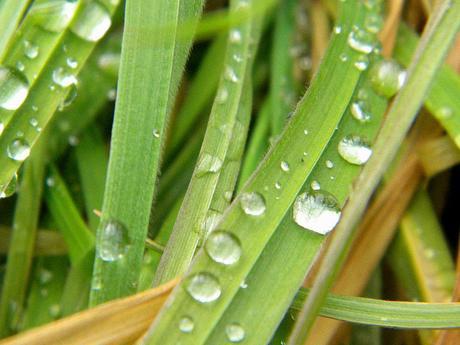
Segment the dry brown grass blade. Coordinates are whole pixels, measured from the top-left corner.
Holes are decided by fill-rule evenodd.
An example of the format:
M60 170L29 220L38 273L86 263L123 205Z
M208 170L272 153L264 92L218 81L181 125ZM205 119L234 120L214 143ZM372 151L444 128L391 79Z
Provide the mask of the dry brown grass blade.
M67 247L62 237L59 232L48 230L38 230L35 244L34 255L38 256L45 255L51 256L62 255L67 255ZM0 229L0 254L5 255L8 253L9 244L11 236L11 228L1 226Z
M326 10L322 3L317 0L311 3L310 16L311 20L312 36L312 73L315 73L320 63L321 59L325 52L329 41L329 36L330 32L329 21Z
M384 24L384 26L379 35L383 47L382 51L382 55L387 58L390 58L394 47L397 33L404 3L404 0L389 0L388 3L388 14Z
M460 163L460 152L454 142L450 138L450 137L446 135L441 137L430 140L420 145L417 151L418 155L426 176L431 177L452 167Z
M110 345L122 345L133 342L145 332L159 311L174 286L178 283L177 279L158 287L126 298L113 301L46 325L0 341L0 345Z

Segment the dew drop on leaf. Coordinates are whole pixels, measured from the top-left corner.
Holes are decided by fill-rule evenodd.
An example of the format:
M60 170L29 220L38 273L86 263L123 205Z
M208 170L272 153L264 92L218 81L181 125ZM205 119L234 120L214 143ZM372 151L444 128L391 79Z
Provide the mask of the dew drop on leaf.
M406 76L406 71L402 69L398 63L393 60L381 60L374 64L370 70L370 79L372 86L377 93L385 97L389 98L398 92L405 82Z
M205 272L201 272L191 276L186 280L185 287L186 290L192 298L198 302L203 303L208 303L212 302L216 300L220 297L221 293L221 287L217 279L212 274Z
M240 202L241 207L246 214L254 216L259 216L264 214L266 209L266 205L263 196L256 192L252 192L250 193L244 193L241 195Z
M77 0L57 0L53 1L44 1L38 5L32 7L30 14L36 21L38 25L42 28L47 31L54 32L60 32L66 28L72 19L76 10L77 6Z
M7 150L7 154L10 159L21 162L28 158L30 154L31 148L29 144L25 139L21 138L16 138L8 145Z
M91 1L93 2L86 3L76 19L72 23L70 28L72 32L84 40L92 42L98 42L106 33L111 25L111 18L110 14L104 6L97 1Z
M361 29L357 28L353 28L353 30L349 34L347 42L350 47L356 51L364 54L368 54L372 52L373 48L374 48L375 40L373 35Z
M350 107L350 111L353 117L357 120L362 123L369 122L371 119L371 114L366 108L366 103L363 101L356 101L352 103Z
M11 68L0 66L0 108L3 108L7 110L15 110L19 108L27 97L29 90L29 85L24 75L19 71L15 70Z
M36 58L39 54L39 47L36 45L27 40L25 40L24 43L24 54L27 58L32 60Z
M360 165L365 164L369 159L372 154L372 150L368 142L364 139L359 136L355 135L350 135L345 137L339 142L338 147L338 151L341 157L351 164Z
M200 177L208 173L215 173L219 172L221 168L223 163L221 159L215 156L211 155L207 153L205 153L201 155L197 165L195 176Z
M205 243L205 249L210 258L216 262L222 264L227 265L231 265L237 263L241 256L242 251L240 243L238 239L232 234L226 231L217 230L210 233Z
M185 316L181 318L179 322L179 328L181 332L186 333L190 333L193 331L195 324L194 326L194 322L192 318L188 316Z
M129 240L127 228L120 222L112 219L108 219L102 223L102 228L99 230L98 235L99 239L98 240L97 254L103 261L110 262L116 261L120 259L125 255L127 248L129 244Z
M12 178L9 182L5 184L0 186L0 199L2 198L6 198L11 196L16 192L17 188L17 174L14 174Z
M245 331L243 327L240 324L236 323L232 323L227 325L225 329L226 335L229 341L233 343L238 343L244 340L245 336Z

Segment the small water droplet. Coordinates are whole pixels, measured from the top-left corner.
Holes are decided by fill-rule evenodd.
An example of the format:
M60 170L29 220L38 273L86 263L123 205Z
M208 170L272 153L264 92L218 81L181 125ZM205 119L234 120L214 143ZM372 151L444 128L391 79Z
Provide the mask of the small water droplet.
M351 164L360 165L365 164L369 159L372 154L372 150L368 142L364 139L356 135L350 135L345 137L339 142L338 147L338 151L341 157Z
M13 160L22 162L23 161L29 157L31 149L29 143L24 139L20 138L16 138L8 145L7 150L7 156Z
M368 59L367 55L359 55L354 63L354 65L359 71L363 71L367 69L369 65L369 57Z
M195 324L194 326L194 322L192 318L188 316L185 316L181 318L179 322L179 328L181 332L186 333L190 333L193 331Z
M285 172L289 172L290 168L288 163L286 161L282 161L280 164L281 169Z
M348 39L348 45L354 50L364 54L368 54L372 52L373 48L374 48L375 40L373 35L365 31L358 28L354 28L349 34Z
M340 34L342 31L342 27L339 25L335 25L337 26L334 26L333 30L335 34Z
M233 54L233 56L232 56L234 60L238 63L241 63L244 59L242 55L238 54Z
M112 102L116 100L117 90L114 88L110 89L107 93L107 99Z
M240 285L240 288L245 289L249 286L248 285L245 280L243 280Z
M84 40L92 42L99 41L107 32L111 25L111 16L105 7L97 1L93 1L88 3L84 3L83 8L79 13L76 19L72 21L70 29L71 31Z
M304 129L303 133L304 131L304 135L308 135L308 133L309 133L307 129Z
M263 196L256 192L252 192L250 193L244 193L241 195L240 202L241 207L246 214L254 216L259 216L264 214L266 209L266 205Z
M160 133L159 129L155 128L153 130L153 136L156 138L160 138Z
M364 101L358 101L352 103L350 109L350 111L353 117L357 120L362 123L368 122L371 120L371 116L370 112L366 109L366 105Z
M79 142L79 141L78 137L74 135L70 135L68 138L68 142L70 146L74 147L78 146Z
M52 272L48 270L43 268L44 269L39 270L38 277L39 283L43 285L47 284L51 281L53 277L53 273Z
M222 213L218 211L211 209L209 209L207 213L206 218L203 225L203 229L205 233L206 234L210 233L216 226L219 222L222 216Z
M226 335L229 341L233 343L237 343L243 341L245 337L245 331L243 327L240 324L236 323L232 323L227 325L225 329Z
M217 94L216 99L217 103L222 104L226 102L228 98L228 90L225 88L220 88Z
M229 66L227 66L225 70L225 74L224 74L226 79L230 81L235 83L239 81L238 77L235 72L233 68Z
M316 191L321 189L320 183L318 181L314 180L313 182L312 180L310 187L311 185L312 190Z
M47 177L46 181L46 185L49 187L51 187L55 186L55 179L52 177Z
M98 256L104 261L108 262L112 262L121 259L125 255L129 242L128 232L125 226L119 222L115 220L107 220L103 222L102 227L98 233L99 240L98 242L99 244L97 248Z
M66 28L72 19L76 10L77 6L77 1L73 0L57 0L53 1L43 2L36 6L33 6L30 12L30 14L36 21L38 25L42 28L47 31L56 32L60 32Z
M214 301L218 299L222 293L220 284L216 278L212 274L205 272L201 272L191 276L187 279L185 284L185 288L192 298L198 302L205 303L209 303Z
M231 191L226 191L224 194L224 199L228 202L230 202L232 200L233 196L233 192Z
M207 153L203 153L200 157L199 161L197 165L195 173L197 177L205 176L203 175L210 173L215 173L219 172L221 168L223 163L221 159L217 157L211 155Z
M76 69L78 66L78 61L75 59L71 57L68 57L66 60L67 66L73 69Z
M104 72L110 75L110 76L117 77L120 64L120 56L122 56L118 53L113 53L109 52L111 53L105 53L100 55L98 59L98 67Z
M17 188L17 174L15 173L12 178L8 183L1 185L0 186L0 199L9 197L13 195L16 192Z
M375 34L376 34L380 31L383 25L383 19L379 14L375 13L370 13L366 16L364 24L365 29L370 33Z
M39 54L39 47L36 45L27 40L25 40L24 43L24 54L27 58L32 60L36 58Z
M391 97L398 92L405 82L406 76L406 72L393 60L381 60L373 65L370 71L370 80L375 91L381 95L387 97L387 98Z
M237 29L232 29L230 32L229 36L231 44L232 43L241 43L242 39L242 37L241 32Z
M62 67L57 67L53 72L52 76L54 83L64 88L66 88L72 85L77 83L77 80L75 75Z
M331 231L336 225L340 219L341 213L338 203L335 197L330 194L323 191L314 191L298 195L294 203L293 210L293 218L296 224L304 228L321 234L325 234Z
M26 79L22 73L16 70L9 68L0 66L0 108L3 108L7 110L15 110L19 108L27 97L29 90L29 85Z
M61 313L61 308L59 304L54 304L49 307L49 315L53 318L55 319L59 317Z
M226 231L217 230L210 233L205 243L205 249L207 253L215 262L226 265L232 265L238 262L241 256L241 246L239 240L232 234Z
M330 160L326 160L325 164L328 169L332 169L334 167L334 163Z

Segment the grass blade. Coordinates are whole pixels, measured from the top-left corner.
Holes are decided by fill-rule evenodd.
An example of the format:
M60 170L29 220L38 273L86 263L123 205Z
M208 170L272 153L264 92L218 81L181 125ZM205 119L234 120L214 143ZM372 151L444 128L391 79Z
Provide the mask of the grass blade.
M4 53L11 37L20 21L22 16L26 10L30 0L8 0L0 2L0 61L2 60L2 56Z

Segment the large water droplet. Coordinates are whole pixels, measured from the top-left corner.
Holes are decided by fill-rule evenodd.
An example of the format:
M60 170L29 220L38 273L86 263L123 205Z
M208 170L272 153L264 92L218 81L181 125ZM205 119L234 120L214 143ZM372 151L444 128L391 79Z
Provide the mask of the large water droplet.
M241 256L241 246L239 240L232 234L226 231L212 231L205 243L205 249L209 256L215 261L222 264L227 265L231 265L237 263Z
M310 187L311 185L312 190L315 190L316 191L321 189L321 186L319 182L315 180L312 181Z
M76 19L71 23L71 31L84 40L94 42L100 40L105 34L111 26L111 16L105 7L96 1L91 1L93 2L86 3Z
M225 329L226 335L229 341L233 343L237 343L243 341L245 337L245 331L243 327L240 324L236 323L232 323L227 325Z
M179 328L181 332L186 333L190 333L193 331L195 324L194 326L194 322L192 318L188 316L185 316L181 318L179 322Z
M36 45L27 40L25 40L24 43L24 54L27 58L31 59L35 59L38 56L39 52L39 47Z
M325 164L328 169L332 169L334 167L334 163L330 160L326 160Z
M192 298L198 302L204 303L208 303L212 302L216 300L220 297L221 293L221 287L217 279L212 274L205 272L201 272L196 274L195 274L188 278L185 284L185 288Z
M362 53L367 54L371 53L374 47L374 36L367 32L358 28L354 28L349 34L348 39L348 45L354 50Z
M370 112L366 109L366 105L364 101L356 101L351 104L350 110L353 117L360 122L364 123L369 121L371 120L371 116Z
M364 139L356 135L350 135L345 137L339 142L338 147L338 151L341 157L351 164L360 165L365 164L368 160L372 154L372 150L369 143Z
M48 31L55 32L60 32L66 28L72 19L74 15L75 11L77 7L77 0L57 0L53 1L42 2L41 4L33 6L30 13L36 21L39 26Z
M3 185L0 185L0 199L2 198L6 198L11 196L16 192L17 188L17 174L14 174L11 180L7 183Z
M26 98L28 94L29 89L29 85L26 79L22 73L13 69L1 66L0 67L0 107L9 110L15 110L19 108Z
M250 193L244 193L241 195L240 202L241 207L246 214L254 216L259 216L264 214L266 209L266 205L263 196L256 192L252 192Z
M219 172L221 168L223 163L221 159L215 156L211 155L207 153L205 153L201 155L197 165L195 176L200 177L208 173L215 173Z
M293 206L293 218L296 224L304 228L321 234L325 234L331 231L336 225L340 219L341 213L338 203L335 197L330 194L323 191L311 191L313 192L303 193L297 196Z
M104 261L111 262L121 259L125 255L129 242L128 232L125 226L119 222L115 220L108 220L103 222L102 227L98 234L99 240L99 244L97 248L98 254L100 258Z
M376 92L388 98L396 94L403 85L405 81L406 77L406 73L399 65L399 64L392 60L381 60L373 65L370 71L370 79L373 87Z
M7 150L7 156L13 160L23 162L30 154L31 149L29 144L25 139L21 138L16 138L8 145Z
M77 81L76 77L73 73L66 70L66 69L62 67L57 67L53 72L52 77L54 82L60 86L64 88L68 87L77 83Z

